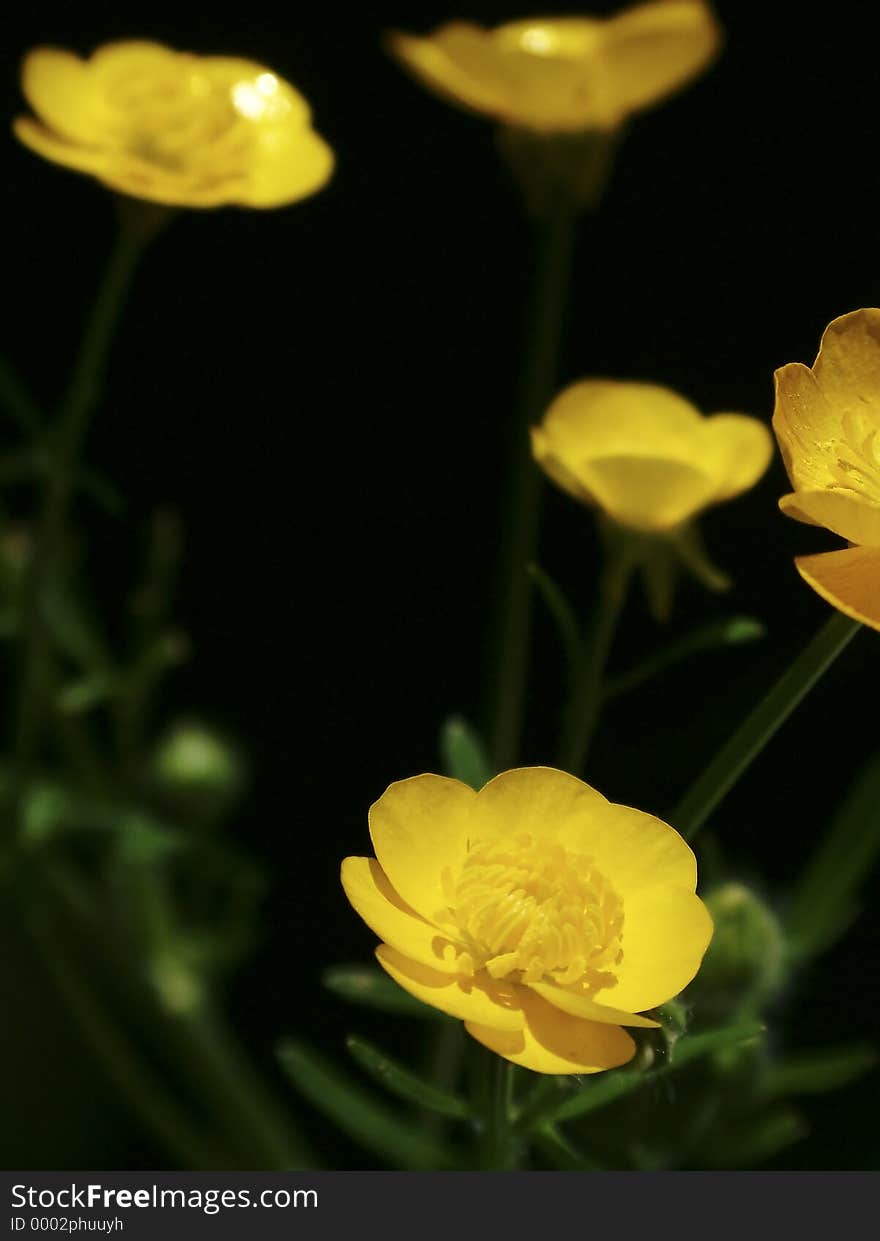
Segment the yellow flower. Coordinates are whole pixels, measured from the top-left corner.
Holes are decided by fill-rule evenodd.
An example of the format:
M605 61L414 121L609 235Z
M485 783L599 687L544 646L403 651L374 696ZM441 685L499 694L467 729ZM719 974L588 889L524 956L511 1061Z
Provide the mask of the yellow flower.
M532 429L533 455L543 470L562 488L581 502L596 505L621 526L648 533L668 533L688 522L709 505L731 498L752 486L766 470L772 455L772 436L758 420L738 413L718 413L704 418L690 402L666 388L644 383L585 379L568 387L551 404L540 426Z
M773 425L793 490L779 501L781 510L798 521L825 527L849 542L849 548L796 558L795 565L806 582L837 609L863 623L880 630L880 309L868 308L849 313L832 321L822 336L820 349L812 369L801 363L790 363L775 371L776 397Z
M28 53L23 62L21 87L39 119L18 117L13 130L23 143L53 162L91 175L107 186L126 195L172 206L202 208L233 204L252 207L278 207L314 193L329 179L333 165L332 151L310 126L310 109L300 93L260 64L231 57L203 57L177 52L154 42L130 41L103 45L86 61L65 50L42 46Z
M613 130L634 112L651 105L683 86L709 64L720 44L720 30L705 0L654 0L629 9L610 19L583 17L538 18L513 22L488 30L469 23L453 22L422 38L400 33L391 36L391 49L418 79L451 101L510 125L548 133L576 132L588 129Z
M346 857L341 880L352 906L383 941L376 953L385 971L413 996L461 1020L474 1038L510 1061L541 1073L591 1073L621 1065L634 1056L635 1044L623 1026L657 1026L639 1013L671 999L694 977L712 934L711 919L696 893L696 863L690 848L672 828L641 811L613 804L570 774L541 767L511 770L493 779L478 793L456 780L426 774L393 784L370 810L370 831L376 857Z

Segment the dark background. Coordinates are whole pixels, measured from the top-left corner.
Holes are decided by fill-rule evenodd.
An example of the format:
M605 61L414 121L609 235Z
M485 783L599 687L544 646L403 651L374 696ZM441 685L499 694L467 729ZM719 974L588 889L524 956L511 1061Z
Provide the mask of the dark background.
M233 830L273 874L260 946L229 997L234 1021L269 1068L276 1036L298 1029L340 1056L343 1034L371 1023L321 994L317 977L328 962L369 959L374 939L342 899L337 872L342 855L368 851L365 811L391 780L438 767L437 725L451 710L477 715L507 429L513 403L530 269L530 232L492 148L491 125L448 107L416 86L383 54L379 36L390 26L422 31L455 15L489 23L568 7L346 10L254 5L233 9L81 4L57 14L35 3L2 20L3 113L23 111L16 66L27 47L50 42L85 53L110 38L151 37L183 49L244 55L267 64L303 90L339 164L323 193L285 210L186 212L157 243L140 275L121 331L90 453L128 496L125 522L92 516L96 581L107 606L118 607L131 581L133 541L156 501L176 504L188 534L177 616L194 639L194 656L165 696L166 714L192 710L238 735L252 762L253 786ZM813 361L823 327L838 314L880 301L877 20L873 4L822 6L720 2L727 47L714 69L670 102L633 120L600 216L582 225L561 381L588 374L656 380L684 392L705 410L736 409L770 420L773 368L791 360ZM676 627L735 609L762 617L770 630L762 644L700 659L609 711L587 775L608 796L663 813L829 612L795 574L793 554L838 545L832 537L784 520L775 508L786 479L777 461L756 491L706 516L702 528L715 559L737 582L725 599L686 585L676 603ZM876 742L880 640L866 631L725 803L712 824L739 874L776 899ZM47 403L60 393L114 223L108 197L96 184L43 162L8 137L2 139L4 346ZM3 1045L9 1167L155 1166L159 1157L127 1124L94 1065L26 958L5 962ZM853 1040L877 1034L877 919L869 909L790 1004L784 1028L792 1045ZM806 1101L814 1132L778 1162L789 1167L873 1167L877 1157L870 1081L828 1100ZM586 606L596 553L590 519L559 494L548 495L543 561ZM524 762L551 761L559 667L549 626L538 624L543 674L532 693ZM621 668L664 640L638 598L625 620L614 659Z

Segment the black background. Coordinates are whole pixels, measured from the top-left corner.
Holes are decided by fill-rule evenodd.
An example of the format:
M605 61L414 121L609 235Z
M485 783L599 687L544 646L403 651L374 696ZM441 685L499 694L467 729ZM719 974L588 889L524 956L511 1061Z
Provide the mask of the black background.
M3 19L3 113L22 111L16 65L27 47L50 42L86 53L109 38L152 37L184 49L243 55L265 63L301 88L339 161L332 183L319 195L282 211L184 213L148 256L122 328L90 452L129 498L124 524L90 514L95 578L106 606L120 608L132 574L132 542L156 501L176 504L188 531L178 614L196 649L164 701L168 716L192 709L238 735L252 760L253 787L233 830L273 874L260 947L229 998L235 1023L270 1068L273 1039L297 1028L340 1055L343 1034L371 1023L321 995L317 979L327 962L369 959L373 938L346 905L337 882L340 857L368 850L366 809L391 780L438 767L437 724L451 710L477 715L508 421L514 397L530 268L530 232L492 148L490 124L447 107L405 77L380 48L389 26L422 31L454 15L490 23L522 14L482 3L456 13L403 6L355 12L288 4L193 8L81 4L58 14L34 3ZM717 3L728 40L718 65L685 92L633 121L600 217L582 226L561 381L589 374L656 380L684 392L705 410L737 409L770 419L773 368L792 360L812 362L823 326L840 313L880 302L877 17L872 3L826 5ZM793 554L837 545L833 537L784 520L775 508L785 477L777 461L755 492L707 515L702 527L715 558L737 582L727 599L683 588L673 623L680 626L734 609L762 617L770 632L760 645L701 659L610 710L586 774L607 796L662 813L829 612L794 573ZM776 899L877 740L879 639L866 631L728 799L712 825L740 874ZM39 160L9 137L2 138L4 345L45 402L58 397L113 226L109 197L95 184ZM132 1130L27 957L9 954L2 1050L12 1123L7 1166L154 1166L160 1157ZM878 923L870 908L787 1007L786 1038L796 1046L876 1034ZM869 1085L805 1104L814 1132L780 1161L782 1167L867 1167L877 1160ZM590 520L561 495L548 495L543 561L586 606L596 551ZM549 625L538 624L543 674L532 692L523 761L551 761L559 669ZM626 618L615 657L621 667L663 641L639 598ZM535 14L568 6L533 4Z

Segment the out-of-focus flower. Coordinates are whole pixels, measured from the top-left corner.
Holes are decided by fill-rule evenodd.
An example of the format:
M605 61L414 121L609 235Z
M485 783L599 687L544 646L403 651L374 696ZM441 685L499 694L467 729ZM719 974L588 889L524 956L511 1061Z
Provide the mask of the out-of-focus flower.
M812 368L800 363L789 363L775 372L776 398L773 425L793 490L779 501L782 511L799 521L824 527L850 542L849 548L796 558L795 565L805 581L834 607L858 621L880 630L880 309L867 308L841 316L829 324L822 337L819 353Z
M478 793L456 780L426 774L393 784L370 810L370 833L377 857L346 857L341 879L350 903L382 941L376 956L390 976L417 998L465 1021L469 1034L511 1062L544 1073L592 1073L617 1066L632 1058L636 1045L622 1026L653 1026L658 1023L637 1014L671 999L694 977L712 934L711 919L696 893L696 863L692 852L675 830L644 812L611 803L573 776L548 768L523 768L500 774Z
M598 507L621 526L648 533L666 533L688 522L708 506L730 498L750 488L763 474L772 456L772 436L758 420L738 413L720 413L704 417L690 402L667 388L645 383L587 379L567 387L552 403L540 425L532 429L533 457L554 482L578 500Z
M22 142L49 160L90 175L124 195L170 206L205 208L230 204L264 208L282 206L314 193L326 183L333 168L333 152L311 127L309 105L292 86L258 63L231 57L206 57L177 52L155 42L127 41L103 45L86 61L66 50L43 46L28 53L22 67L22 88L37 117L17 117L13 130Z
M706 0L652 0L607 19L576 16L515 21L488 30L462 21L446 24L424 38L396 32L390 38L391 49L409 71L430 88L459 105L490 116L504 124L550 134L594 130L613 131L631 114L655 103L682 87L710 63L720 44L720 29Z

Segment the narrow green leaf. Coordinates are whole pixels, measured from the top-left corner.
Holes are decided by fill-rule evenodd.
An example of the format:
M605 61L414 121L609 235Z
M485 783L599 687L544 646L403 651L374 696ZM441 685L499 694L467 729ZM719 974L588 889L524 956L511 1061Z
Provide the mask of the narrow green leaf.
M527 573L537 588L556 626L566 667L566 675L569 680L574 676L580 659L580 630L575 610L562 590L552 577L535 562L528 564Z
M326 1058L300 1041L283 1040L277 1050L278 1059L294 1087L318 1110L348 1136L396 1168L419 1170L447 1169L455 1165L451 1153L440 1143L417 1130L408 1117L390 1110Z
M451 716L443 723L440 740L441 750L444 766L449 775L478 790L491 779L495 773L485 748L477 732L467 720L459 716Z
M398 1097L417 1106L454 1119L465 1119L470 1115L468 1106L461 1098L426 1081L376 1047L361 1038L350 1036L346 1041L347 1048L357 1063L377 1081Z
M759 1096L765 1100L773 1100L795 1095L826 1093L839 1089L851 1083L880 1063L880 1054L877 1047L864 1043L796 1053L775 1064L770 1066L757 1085Z
M106 701L118 690L119 678L107 671L99 671L63 686L59 691L56 698L56 708L64 714L80 714Z
M880 751L863 768L833 820L827 833L810 857L795 884L784 920L795 956L805 960L828 948L848 925L857 902L858 889L872 868L880 852Z
M743 1046L758 1039L765 1028L758 1022L744 1022L732 1026L683 1037L675 1045L674 1061L646 1071L627 1069L604 1073L598 1081L590 1081L577 1093L554 1107L544 1118L553 1123L585 1115L617 1101L644 1086L680 1069L686 1065L728 1048Z
M805 1136L809 1129L803 1117L792 1108L781 1107L771 1110L731 1133L722 1140L711 1144L705 1154L705 1162L713 1167L741 1169L757 1167Z
M546 1123L539 1128L533 1136L537 1145L548 1159L559 1171L601 1171L603 1166L579 1150L552 1124Z
M648 658L632 669L609 681L605 693L606 698L611 699L633 690L669 668L697 654L725 647L736 646L755 641L765 636L767 628L756 618L744 615L735 615L706 624L685 635Z

